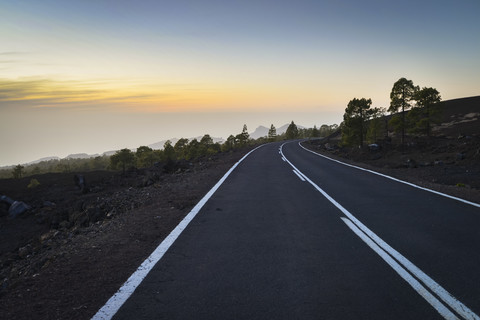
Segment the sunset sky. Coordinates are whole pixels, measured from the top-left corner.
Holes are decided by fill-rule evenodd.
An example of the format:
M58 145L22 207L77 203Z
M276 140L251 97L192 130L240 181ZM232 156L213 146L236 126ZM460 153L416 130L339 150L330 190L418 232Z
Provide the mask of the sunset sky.
M222 138L241 132L244 123L251 133L258 125L279 127L291 121L304 126L340 123L348 101L354 98L372 98L374 107L387 107L392 84L401 77L413 80L415 85L434 87L441 93L443 100L480 95L480 0L442 1L335 0L297 1L200 1L85 0L81 1L0 1L0 166L27 162L48 156L64 157L72 153L100 153L125 147L134 148L169 138L191 137L206 134Z

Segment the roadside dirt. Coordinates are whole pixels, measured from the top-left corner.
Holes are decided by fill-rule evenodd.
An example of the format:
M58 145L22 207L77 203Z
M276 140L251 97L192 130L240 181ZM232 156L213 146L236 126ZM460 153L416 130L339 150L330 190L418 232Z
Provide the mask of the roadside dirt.
M457 151L449 153L433 154L423 151L410 149L406 151L395 150L383 151L373 151L366 148L355 150L344 148L335 148L332 142L311 141L303 144L306 148L331 158L367 169L382 173L395 178L473 202L480 203L480 168L479 161L474 158L466 159L456 158ZM327 143L329 145L328 149L323 146ZM470 153L466 153L463 157L468 157ZM455 151L461 148L452 147ZM436 143L432 142L431 147ZM479 143L475 144L480 147Z
M33 209L14 219L9 219L5 208L0 209L0 319L90 319L192 208L225 173L236 162L249 150L220 155L189 164L173 174L163 172L162 168L152 168L128 173L125 177L118 173L106 172L92 172L83 174L91 192L83 194L74 183L74 173L64 174L48 174L14 180L10 179L0 180L0 195L4 194L13 199L28 203ZM41 184L33 189L26 188L32 178L36 178Z

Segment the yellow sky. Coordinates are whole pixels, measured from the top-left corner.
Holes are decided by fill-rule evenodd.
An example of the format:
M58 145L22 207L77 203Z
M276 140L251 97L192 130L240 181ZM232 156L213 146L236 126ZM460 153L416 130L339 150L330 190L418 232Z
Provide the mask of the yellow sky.
M45 156L84 152L97 153L117 148L138 146L174 137L193 137L207 133L225 138L240 131L245 123L252 132L259 125L281 126L292 121L304 126L340 123L348 101L354 98L372 98L372 107L388 107L392 84L401 77L413 80L415 85L435 87L445 100L478 95L480 86L480 26L478 15L480 4L477 0L465 0L460 7L457 3L406 0L401 8L391 1L296 1L288 2L248 0L238 2L198 1L91 1L26 0L0 2L0 131L0 165L24 162Z

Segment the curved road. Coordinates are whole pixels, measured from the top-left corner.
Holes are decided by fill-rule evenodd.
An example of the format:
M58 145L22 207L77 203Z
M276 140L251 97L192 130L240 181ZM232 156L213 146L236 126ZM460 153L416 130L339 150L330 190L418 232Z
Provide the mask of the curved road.
M205 319L480 319L480 207L436 194L335 162L303 149L297 142L267 144L244 158L200 209L198 213L173 243L126 302L118 303L118 312L107 305L93 318L101 319Z

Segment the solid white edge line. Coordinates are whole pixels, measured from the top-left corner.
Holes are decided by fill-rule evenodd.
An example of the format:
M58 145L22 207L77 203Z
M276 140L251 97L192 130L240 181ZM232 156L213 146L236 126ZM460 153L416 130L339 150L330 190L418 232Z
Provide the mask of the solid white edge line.
M122 286L107 302L91 319L94 320L108 320L112 318L131 295L166 252L182 232L198 213L204 205L222 184L235 168L248 156L253 152L264 145L260 145L249 152L231 167L229 170L201 200L197 204L177 226L161 243L153 252L128 279Z
M306 151L310 152L316 155L343 165L367 172L384 177L385 178L417 188L426 191L445 197L452 199L480 208L480 204L473 202L457 197L453 196L437 191L430 189L405 181L383 174L378 172L353 165L331 158L308 149L301 145L301 142L298 142L299 146Z
M282 150L282 157L284 157L291 167L297 170L305 179L308 182L333 204L374 241L383 249L396 259L407 269L427 286L431 290L435 293L454 310L466 319L476 320L480 320L480 317L463 304L431 278L402 255L385 242L341 205L305 175L288 160L283 153L283 147Z
M435 309L446 319L458 319L458 317L454 314L442 303L435 297L423 286L409 273L401 266L388 254L384 251L373 241L366 235L352 222L348 219L344 217L340 217L346 225L362 240L375 252L401 277Z

